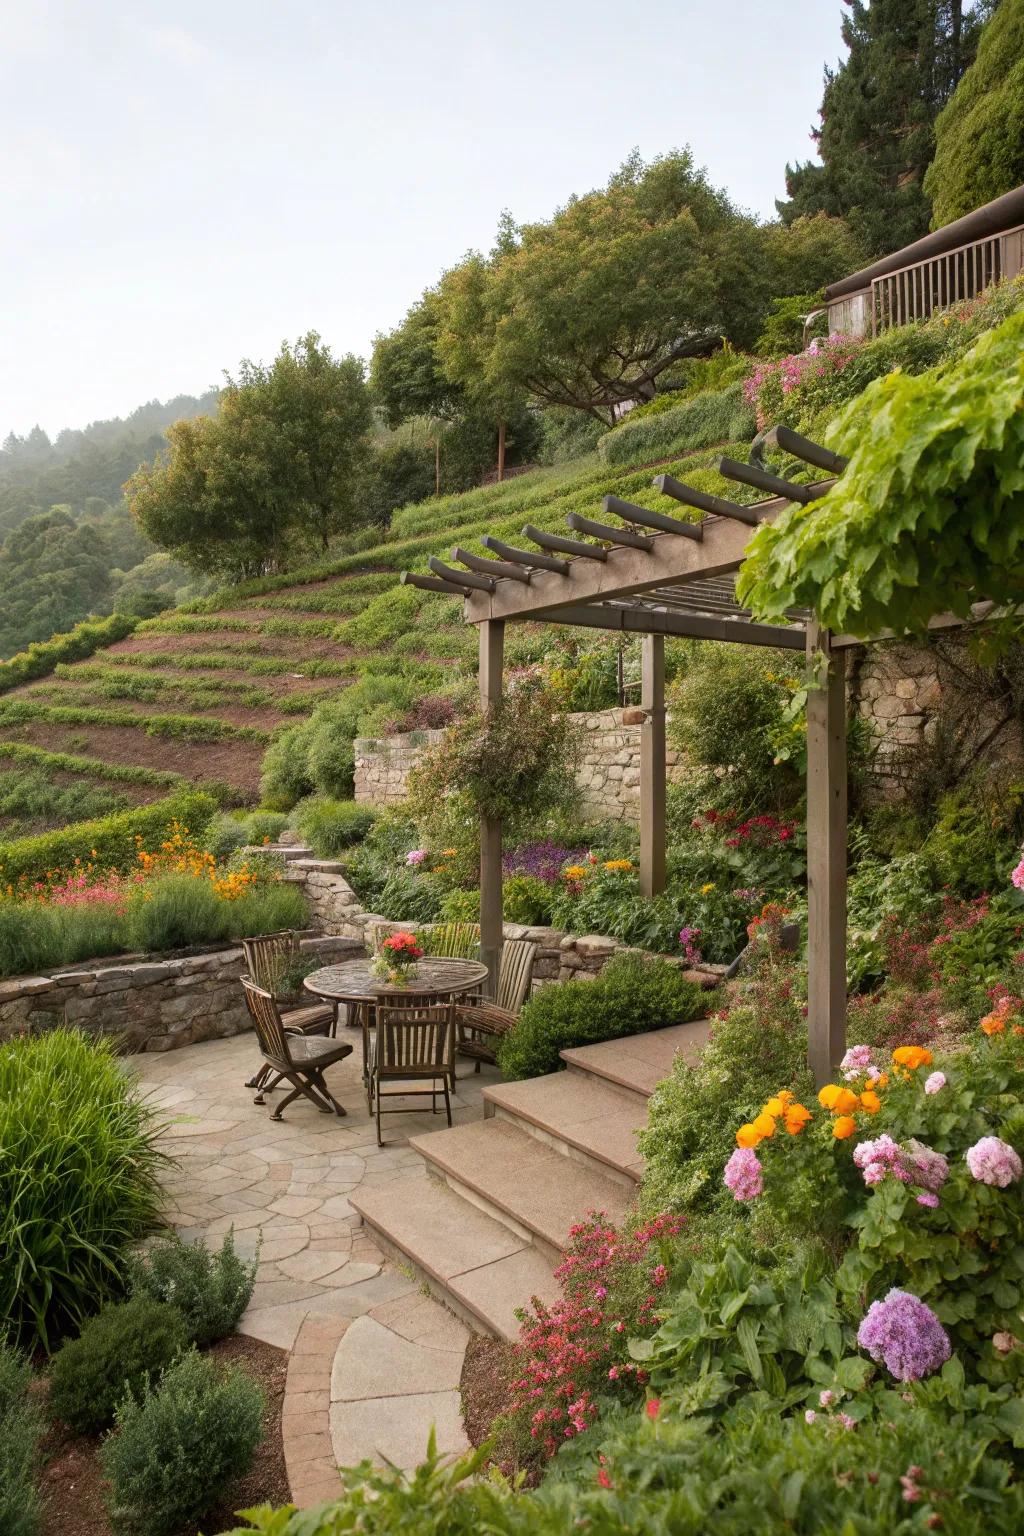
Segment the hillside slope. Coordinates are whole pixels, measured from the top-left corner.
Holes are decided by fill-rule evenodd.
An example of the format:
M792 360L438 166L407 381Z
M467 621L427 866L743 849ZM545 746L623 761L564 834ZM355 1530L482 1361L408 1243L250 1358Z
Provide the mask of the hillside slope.
M568 511L597 514L605 492L657 502L649 483L657 468L675 472L708 490L725 490L706 450L657 464L612 469L594 457L552 469L536 470L506 482L404 508L394 515L389 535L361 535L365 547L342 549L320 564L234 588L145 622L131 636L0 698L0 835L13 836L73 818L74 793L123 804L144 802L166 792L169 782L219 780L244 804L258 800L261 758L274 734L309 715L316 705L359 680L379 679L358 729L378 733L395 726L412 701L463 690L475 667L475 635L461 622L461 604L397 585L401 568L425 569L428 554L445 552L455 541L474 548L485 531L516 541L525 522L563 532ZM550 633L529 625L509 636L511 662L532 660L548 646ZM4 778L30 774L37 791L26 816L15 794L5 811Z

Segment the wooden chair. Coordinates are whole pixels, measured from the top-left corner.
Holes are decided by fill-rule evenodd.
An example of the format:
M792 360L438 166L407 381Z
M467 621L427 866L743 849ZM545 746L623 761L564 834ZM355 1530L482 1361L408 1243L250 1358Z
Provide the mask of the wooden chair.
M526 940L506 940L502 946L496 995L493 1000L480 995L472 995L455 1003L458 1053L476 1059L476 1072L483 1061L493 1063L496 1059L496 1041L513 1027L530 992L533 967L537 949L536 943Z
M371 1076L378 1145L384 1146L381 1131L381 1114L412 1113L408 1105L398 1109L381 1109L384 1097L416 1097L431 1094L432 1112L437 1113L438 1083L443 1094L448 1126L452 1125L451 1092L454 1088L454 1052L455 1040L454 1009L451 1003L430 1003L415 1007L404 1002L400 1007L378 1002L376 1010ZM425 1086L412 1087L414 1082Z
M478 923L460 922L441 923L421 933L426 954L437 958L477 959L479 955L480 937L480 927Z
M338 1019L338 1002L325 1001L283 1005L283 1000L278 994L278 989L290 965L301 954L299 940L294 931L288 930L242 940L249 976L256 985L271 993L280 1012L285 1030L306 1035L336 1035ZM245 1085L258 1089L274 1086L268 1068L264 1065Z
M270 1118L280 1122L284 1110L301 1094L322 1112L343 1116L347 1113L330 1092L323 1077L326 1068L350 1055L353 1048L350 1043L328 1038L291 1033L286 1028L272 994L243 977L242 986L267 1070L290 1083L293 1091L275 1108ZM253 1102L258 1105L265 1103L261 1087Z

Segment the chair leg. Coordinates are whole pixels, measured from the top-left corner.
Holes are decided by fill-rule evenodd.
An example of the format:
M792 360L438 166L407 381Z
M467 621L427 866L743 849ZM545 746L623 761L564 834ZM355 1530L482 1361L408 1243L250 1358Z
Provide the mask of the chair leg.
M336 1100L326 1084L322 1069L309 1073L317 1089L333 1107L334 1113L340 1116L346 1116L347 1112L341 1104Z
M480 1074L482 1063L479 1057L476 1060L474 1071L476 1074Z
M375 1111L377 1142L380 1147L384 1146L381 1130L381 1097L378 1086L378 1090L375 1095Z
M449 1128L452 1126L452 1117L448 1075L443 1078L443 1091L448 1124Z
M305 1080L296 1073L282 1074L293 1086L293 1090L276 1108L270 1118L275 1121L281 1121L284 1111L300 1094L310 1100L321 1113L332 1113L331 1106L322 1100L310 1080Z
M270 1073L270 1069L265 1063L257 1071L252 1078L246 1081L245 1086L250 1089L259 1090L263 1088Z

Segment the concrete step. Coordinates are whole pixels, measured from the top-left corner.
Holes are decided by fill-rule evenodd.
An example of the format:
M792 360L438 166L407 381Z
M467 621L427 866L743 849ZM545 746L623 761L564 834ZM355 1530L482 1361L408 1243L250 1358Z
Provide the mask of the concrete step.
M570 1158L508 1120L492 1118L410 1138L410 1145L424 1157L430 1170L442 1176L462 1196L537 1246L553 1268L560 1260L570 1227L590 1210L602 1211L616 1224L622 1219L631 1201L631 1188L620 1178L615 1178L591 1165Z
M681 1054L687 1062L695 1062L710 1033L711 1021L705 1019L625 1038L616 1039L589 1046L563 1050L560 1055L572 1073L584 1073L597 1077L646 1100L660 1082L670 1075L676 1056Z
M604 1078L581 1071L561 1072L538 1078L492 1085L484 1088L484 1113L517 1125L542 1143L621 1182L630 1192L642 1177L643 1163L636 1145L636 1133L647 1124L647 1099L638 1094L621 1088Z
M455 1192L445 1181L429 1176L424 1169L382 1185L355 1191L350 1200L385 1251L418 1274L433 1294L473 1329L513 1341L519 1334L515 1308L526 1305L534 1294L549 1305L559 1294L550 1263L532 1243Z

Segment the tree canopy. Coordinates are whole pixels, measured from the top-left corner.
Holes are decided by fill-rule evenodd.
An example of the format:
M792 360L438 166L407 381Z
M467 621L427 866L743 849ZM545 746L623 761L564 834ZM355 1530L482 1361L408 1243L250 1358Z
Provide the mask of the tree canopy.
M286 343L270 368L244 361L237 380L228 376L217 416L177 422L167 430L169 453L138 471L126 488L134 515L147 536L194 570L248 576L279 568L290 548L316 543L325 549L331 536L359 523L361 480L368 450L371 409L361 362L351 355L336 359L313 331L292 346Z
M934 228L940 227L1024 183L1024 0L1002 0L981 34L976 57L935 124L936 150L923 184L932 203Z
M785 221L821 211L847 219L871 259L895 250L925 234L929 225L929 209L923 181L935 148L935 122L973 58L987 3L968 11L961 0L847 0L848 10L842 21L842 38L849 55L835 70L826 68L819 127L813 133L822 161L786 166L787 201L777 204Z
M56 507L25 519L9 536L0 550L0 590L4 594L0 610L0 657L13 654L31 642L46 640L91 613L100 610L111 595L113 558L110 540L102 528L90 522L80 522L67 507Z

